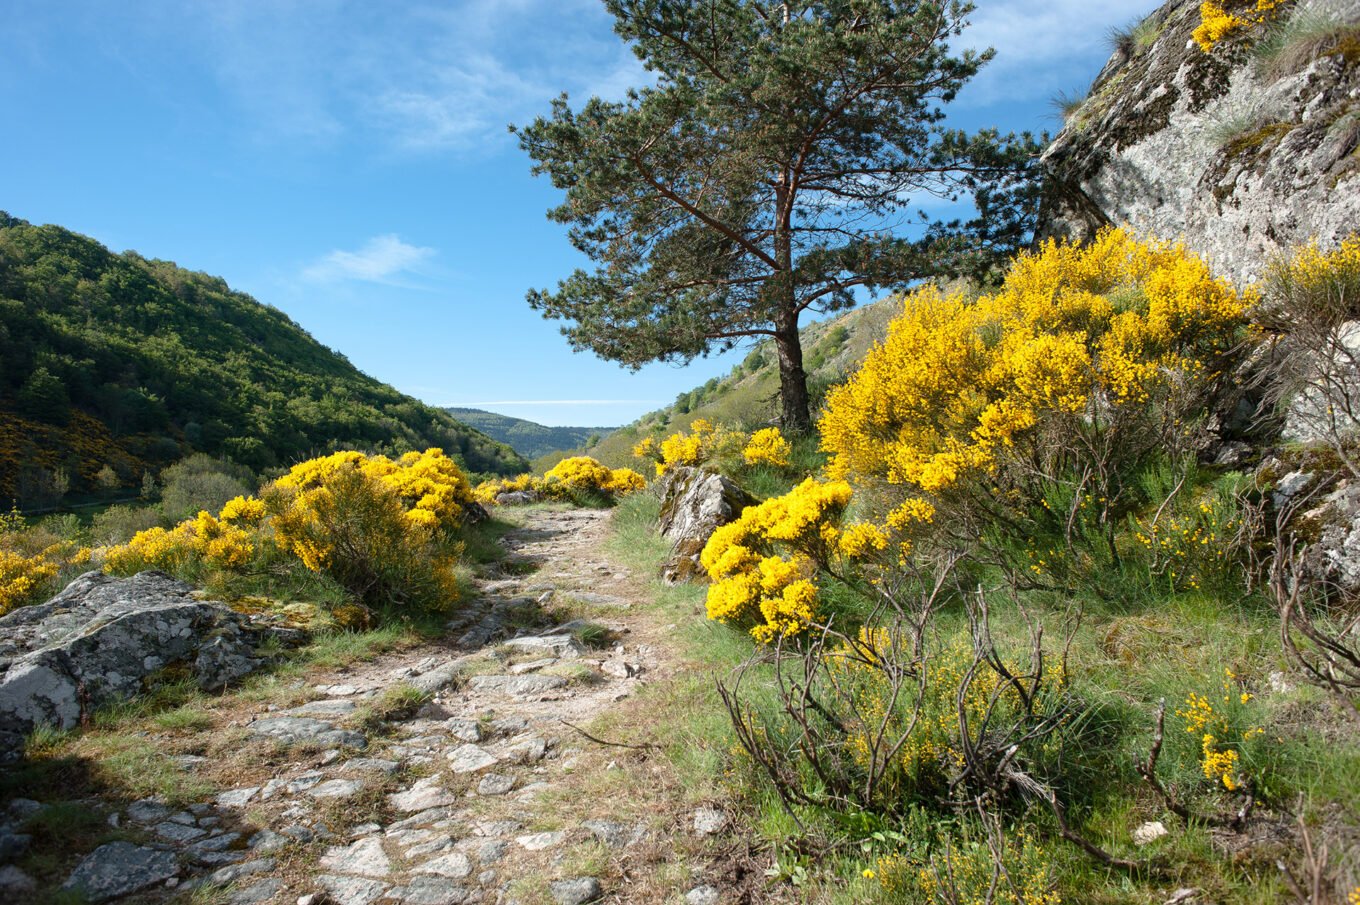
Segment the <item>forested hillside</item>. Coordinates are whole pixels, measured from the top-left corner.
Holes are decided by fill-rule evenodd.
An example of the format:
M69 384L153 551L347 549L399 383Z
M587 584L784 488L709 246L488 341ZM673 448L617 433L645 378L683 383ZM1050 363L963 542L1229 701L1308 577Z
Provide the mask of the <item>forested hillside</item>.
M615 428L607 427L546 426L530 421L471 408L450 407L445 410L462 422L509 446L522 455L531 459L553 452L569 450L596 442Z
M450 417L360 372L341 355L323 346L281 312L230 288L224 280L128 252L118 255L91 239L55 226L35 226L0 212L0 496L35 504L63 487L76 492L102 485L136 486L146 470L156 470L194 450L227 457L258 470L286 464L335 446L395 451L438 446L461 459L470 471L504 473L523 469L525 462L513 451Z

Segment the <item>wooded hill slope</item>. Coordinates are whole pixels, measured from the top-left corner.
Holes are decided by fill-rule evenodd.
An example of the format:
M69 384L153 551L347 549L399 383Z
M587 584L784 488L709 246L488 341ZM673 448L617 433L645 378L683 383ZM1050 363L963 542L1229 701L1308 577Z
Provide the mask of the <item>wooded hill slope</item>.
M135 485L147 470L154 471L194 450L227 457L260 471L338 446L396 452L438 445L472 471L503 474L522 471L527 464L513 450L359 371L343 356L323 346L281 312L231 288L222 279L128 252L117 255L92 239L55 226L35 226L0 211L0 500L38 496L59 470L73 492L91 489L104 467L103 484Z

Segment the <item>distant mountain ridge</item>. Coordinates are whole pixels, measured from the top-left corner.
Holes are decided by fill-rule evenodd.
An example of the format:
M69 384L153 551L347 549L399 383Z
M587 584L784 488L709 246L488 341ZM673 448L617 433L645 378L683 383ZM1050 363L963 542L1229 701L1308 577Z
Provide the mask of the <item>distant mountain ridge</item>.
M534 459L548 454L582 447L593 437L602 438L616 429L611 427L561 427L547 426L526 420L472 408L446 407L446 411L464 423L507 445L526 458Z
M346 358L322 345L284 314L232 288L222 279L128 252L118 255L92 239L53 225L35 226L0 211L0 503L30 495L55 479L77 493L100 485L136 486L144 476L194 451L228 457L260 472L341 446L394 453L439 446L475 473L511 474L525 469L528 463L510 448L357 370Z

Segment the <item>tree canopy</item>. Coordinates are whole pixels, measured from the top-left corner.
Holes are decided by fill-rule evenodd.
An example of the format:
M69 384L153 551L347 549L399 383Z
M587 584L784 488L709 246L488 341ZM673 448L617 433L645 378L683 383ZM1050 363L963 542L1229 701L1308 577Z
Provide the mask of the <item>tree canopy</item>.
M810 429L810 413L797 324L805 311L830 312L854 305L856 287L898 287L929 276L981 270L1028 239L1033 196L1029 176L1039 146L1029 137L944 129L942 109L991 54L950 50L973 6L959 0L855 0L781 3L768 0L605 0L618 32L655 76L655 85L631 91L622 103L593 98L574 111L565 95L554 101L551 114L516 130L522 147L566 198L548 216L569 226L569 240L598 266L575 271L553 290L531 290L528 302L547 317L561 319L571 344L634 368L653 360L686 360L752 337L772 337L780 357L782 422L793 433ZM956 200L971 193L980 211L971 222L929 220L914 212L923 196Z

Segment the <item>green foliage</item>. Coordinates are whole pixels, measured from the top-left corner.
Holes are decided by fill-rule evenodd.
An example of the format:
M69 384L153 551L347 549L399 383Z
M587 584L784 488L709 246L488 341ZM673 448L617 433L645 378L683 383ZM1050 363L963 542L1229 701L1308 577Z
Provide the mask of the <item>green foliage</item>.
M230 500L236 497L250 495L256 488L257 482L254 475L248 467L196 453L165 469L161 474L161 513L165 521L173 523L192 517L202 510L217 512Z
M687 360L752 336L771 336L779 348L782 425L790 434L807 433L811 421L797 324L803 311L849 309L855 286L897 286L933 273L989 271L996 252L1028 242L1033 196L1028 178L1038 146L1029 136L969 135L936 127L946 104L991 55L949 49L972 7L967 3L774 4L761 0L724 4L607 0L618 33L657 76L657 83L616 104L593 98L578 111L557 98L551 114L517 130L521 146L567 198L549 216L571 226L571 242L600 267L574 272L553 291L530 291L529 303L548 317L563 320L572 345L636 368L652 360ZM969 224L936 223L917 241L891 233L918 191L950 196L972 191L981 215Z
M54 226L35 226L0 215L0 399L16 399L16 410L0 402L0 417L27 419L1 444L0 499L15 494L16 466L33 461L50 470L69 454L80 463L73 471L73 490L89 490L100 467L111 463L126 486L135 486L144 470L170 464L192 450L231 458L255 470L292 463L316 450L341 446L397 452L440 446L474 472L515 473L527 465L519 455L448 416L362 374L340 355L322 346L281 312L229 288L224 280L131 253L115 254L93 240ZM47 424L65 425L68 411L73 422L60 433L36 437L30 449L22 438Z

